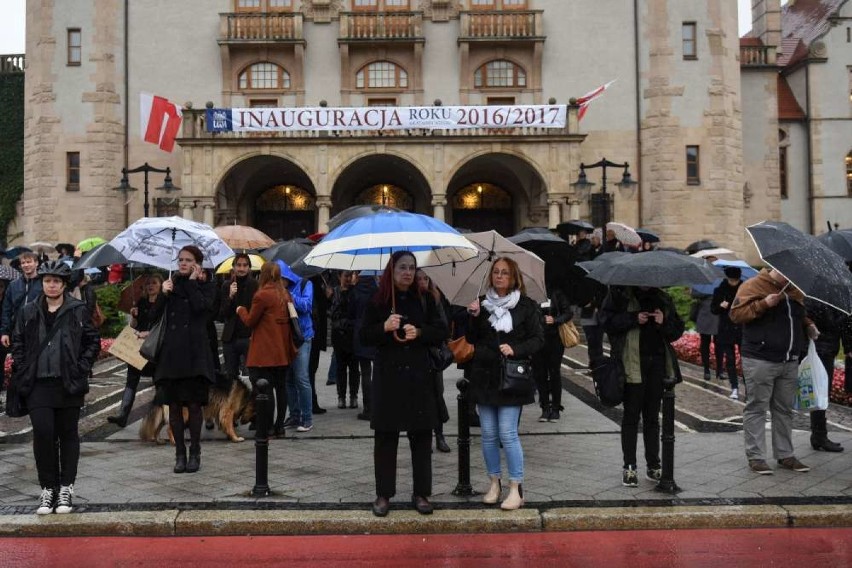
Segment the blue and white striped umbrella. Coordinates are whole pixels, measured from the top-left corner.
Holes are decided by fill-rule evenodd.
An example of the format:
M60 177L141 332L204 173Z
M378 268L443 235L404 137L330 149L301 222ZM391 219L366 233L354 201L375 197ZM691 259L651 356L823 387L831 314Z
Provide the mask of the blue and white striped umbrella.
M477 247L449 225L429 216L405 212L381 212L373 215L353 219L339 226L325 236L303 259L304 263L326 269L353 270L383 270L394 251L408 250L415 256L418 266L433 266L462 261L477 256Z

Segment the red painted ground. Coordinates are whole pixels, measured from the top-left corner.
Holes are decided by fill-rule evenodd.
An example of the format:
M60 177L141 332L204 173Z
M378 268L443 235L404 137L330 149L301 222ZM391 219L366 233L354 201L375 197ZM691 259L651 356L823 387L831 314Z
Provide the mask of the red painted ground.
M170 567L262 566L266 568L281 565L296 568L324 566L391 568L422 566L469 567L626 567L632 568L682 566L732 567L743 566L843 567L852 565L852 529L755 529L751 530L717 530L441 535L363 536L138 538L44 538L0 539L0 566L7 568L27 566L65 567L135 566Z

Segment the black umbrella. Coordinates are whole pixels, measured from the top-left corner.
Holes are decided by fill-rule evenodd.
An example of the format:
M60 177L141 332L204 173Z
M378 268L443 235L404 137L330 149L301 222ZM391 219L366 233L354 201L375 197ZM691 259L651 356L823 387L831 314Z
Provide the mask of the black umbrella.
M570 220L565 222L564 222L557 225L557 232L561 235L573 235L583 231L590 233L596 228L589 222L581 220Z
M4 255L9 259L15 259L19 255L25 252L32 252L32 249L24 246L16 246L5 250Z
M641 237L643 242L655 243L660 242L659 236L655 233L646 229L639 228L635 229L637 233Z
M842 257L848 262L852 262L852 229L846 229L842 230L831 230L816 237L820 242Z
M522 246L527 242L548 242L567 243L567 241L552 233L549 229L542 227L530 227L522 230L516 234L508 238L509 241Z
M613 251L604 253L596 257L592 260L580 262L576 265L582 268L588 273L593 270L620 260L629 257L633 256L633 253L622 251Z
M575 263L576 257L574 249L568 242L552 233L546 228L538 227L534 228L527 228L512 236L508 240L535 254L545 261L545 280L548 291L555 286L567 290L570 284L570 280L566 272L567 268Z
M311 278L322 273L325 269L307 264L304 262L304 258L308 253L306 252L290 265L291 270L297 275L303 278Z
M852 276L843 258L812 236L803 233L786 223L774 221L765 221L747 228L763 261L779 272L807 296L852 315Z
M333 216L327 223L329 232L342 224L353 219L382 212L399 212L400 210L394 207L372 204L370 205L356 205L348 208Z
M633 286L643 286L659 288L671 286L703 284L710 284L723 275L722 271L704 260L664 251L651 251L641 254L628 254L595 268L589 273L588 277L608 285Z
M292 267L292 265L310 251L314 243L308 239L302 238L297 238L280 242L264 250L260 253L262 257L268 261L281 260Z
M694 254L699 251L704 250L715 248L719 248L718 244L711 240L703 239L692 243L685 248L687 254Z
M115 248L107 243L103 243L94 247L90 250L82 255L78 261L73 265L73 269L78 269L95 268L107 266L114 264L123 264L127 263L127 259Z

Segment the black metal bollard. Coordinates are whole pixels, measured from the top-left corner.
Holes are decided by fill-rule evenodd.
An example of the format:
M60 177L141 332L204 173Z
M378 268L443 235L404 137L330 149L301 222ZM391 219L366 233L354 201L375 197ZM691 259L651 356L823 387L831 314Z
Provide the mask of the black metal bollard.
M256 481L250 495L257 497L267 496L271 493L268 483L268 451L269 431L272 415L272 401L269 395L269 382L265 379L259 379L256 384L257 393L255 405L256 417L256 432L255 437L256 459Z
M459 391L457 398L458 402L458 483L456 487L452 492L455 496L471 496L476 494L471 485L470 478L470 420L468 410L469 401L468 396L469 381L463 378L457 381L456 385Z
M675 435L674 429L675 411L675 382L666 380L664 384L664 389L662 399L662 433L661 437L662 447L661 465L662 469L661 478L656 487L657 491L673 494L680 493L681 489L674 480L674 457Z

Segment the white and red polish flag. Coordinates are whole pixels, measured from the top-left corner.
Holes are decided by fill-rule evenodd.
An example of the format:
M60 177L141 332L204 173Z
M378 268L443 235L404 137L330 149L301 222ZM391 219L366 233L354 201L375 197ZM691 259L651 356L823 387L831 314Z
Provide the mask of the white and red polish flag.
M585 94L577 99L577 104L579 105L578 120L582 120L586 113L590 104L597 98L601 96L615 81L615 79Z
M142 138L147 142L159 145L160 149L169 152L173 151L176 139L182 120L182 113L179 106L162 97L146 93L140 93L140 113Z

